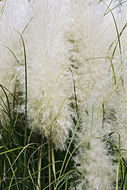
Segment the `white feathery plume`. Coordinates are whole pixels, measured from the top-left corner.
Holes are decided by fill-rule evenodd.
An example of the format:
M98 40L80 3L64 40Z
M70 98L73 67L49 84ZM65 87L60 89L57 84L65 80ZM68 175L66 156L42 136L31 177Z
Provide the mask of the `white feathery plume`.
M90 146L85 144L87 143L85 142L83 143L79 150L80 154L75 158L77 166L76 166L81 175L78 182L77 189L84 190L84 189L91 190L99 190L103 189L108 190L114 189L113 185L114 177L115 177L114 174L116 171L115 165L113 165L110 157L108 155L107 157L107 152L105 148L104 147L104 143L100 141L100 139L96 137L93 137L90 143Z
M127 82L126 84L127 76L127 68L126 64L127 56L126 50L127 46L127 37L126 39L127 33L127 29L126 25L127 21L127 11L126 13L127 7L127 3L123 3L121 6L117 7L116 11L117 15L116 20L117 25L119 34L121 34L119 37L119 43L121 43L117 45L118 49L120 45L121 50L118 51L121 51L120 59L119 63L121 63L120 66L119 68L118 66L118 70L120 70L120 75L118 78L118 82L117 87L118 85L117 93L113 95L111 100L109 101L108 102L108 108L110 105L110 109L112 107L114 110L117 125L115 126L114 131L118 132L118 133L120 136L120 143L122 156L123 156L126 161L127 157L127 142L126 144L127 132L126 128L127 122L127 116L126 118L127 110ZM116 6L117 4L122 3L122 1L119 2L117 1L113 4L112 8ZM118 55L118 52L115 53ZM118 136L117 134L117 138L118 140ZM117 143L118 145L118 141L117 139ZM117 55L113 56L116 57L116 56Z
M0 84L7 88L10 92L13 92L16 80L20 80L19 76L20 76L21 71L24 67L24 62L23 49L20 35L17 32L22 33L30 18L30 11L29 9L27 0L18 0L20 1L14 0L8 0L1 2L4 4L1 4L2 10L0 22L0 67L1 71L0 78ZM0 88L0 94L1 98L4 98L3 92Z
M6 88L10 89L12 83L16 76L18 76L16 73L16 71L19 66L19 64L22 64L24 58L23 55L23 50L20 37L18 33L18 32L21 33L24 29L28 22L30 18L30 15L28 16L29 9L27 4L26 6L27 0L18 1L18 2L15 0L11 0L13 1L6 0L4 3L3 12L2 17L0 23L0 49L1 47L0 55L1 53L0 60L0 66L2 73L1 71L0 79L0 83L6 87ZM18 59L19 61L19 63L17 63L17 61ZM8 77L7 75L8 73Z
M66 50L64 34L68 26L69 4L69 0L63 1L48 1L44 0L43 2L38 0L39 1L30 1L33 13L33 19L29 26L24 34L27 55L28 75L28 113L31 127L38 131L43 135L49 139L50 139L53 145L57 149L61 149L65 148L65 141L67 140L70 130L72 130L72 118L75 114L70 105L73 98L73 91L72 76L69 67L68 60L66 54L67 50Z
M115 167L112 162L113 157L108 152L108 147L106 151L106 145L104 141L104 137L115 130L118 131L118 123L116 120L117 115L116 114L117 110L116 104L119 99L118 93L116 89L118 84L121 77L122 69L121 62L121 58L118 46L116 52L112 60L112 53L114 49L113 45L109 52L109 48L112 43L117 37L117 33L113 19L113 16L110 14L103 16L107 7L103 3L99 4L98 2L93 0L89 1L83 0L79 2L72 0L72 7L74 11L73 18L74 22L72 22L71 29L68 33L68 38L69 38L71 57L71 64L76 66L75 73L78 74L76 78L77 95L79 104L79 110L82 116L81 128L78 134L79 138L78 142L83 141L81 148L79 150L79 154L75 157L75 161L80 167L77 166L82 175L84 179L81 180L79 185L81 190L85 188L90 190L93 189L99 190L104 189L113 189L113 182L115 182ZM117 19L120 13L117 8L113 14ZM105 176L103 175L104 168L106 169ZM94 167L95 172L90 168ZM84 149L87 149L83 155ZM85 162L81 162L82 159ZM95 168L97 164L98 168ZM86 146L89 145L89 148ZM99 157L96 155L99 154ZM112 98L116 98L115 100Z
M127 126L126 128L127 122L127 82L126 84L127 78L127 63L126 65L127 55L126 51L127 47L127 37L126 39L127 33L127 29L126 25L127 21L127 11L126 13L127 7L127 3L122 3L124 4L120 6L116 9L120 11L116 20L118 27L119 33L121 34L119 39L121 48L121 66L120 64L121 70L121 76L119 79L118 90L117 90L118 92L112 99L108 104L112 104L113 101L114 103L116 120L117 122L117 127L116 125L115 130L120 136L120 143L121 153L125 160L127 160L127 145L126 141L127 137ZM118 140L118 136L117 134L117 138ZM123 2L121 1L120 1L121 3Z
M10 0L5 0L3 1L4 7L3 7L4 9L2 17L1 22L5 24L11 28L17 31L18 32L22 33L22 32L24 29L26 25L29 21L30 17L30 10L28 0L17 0L19 1L14 0L8 1Z

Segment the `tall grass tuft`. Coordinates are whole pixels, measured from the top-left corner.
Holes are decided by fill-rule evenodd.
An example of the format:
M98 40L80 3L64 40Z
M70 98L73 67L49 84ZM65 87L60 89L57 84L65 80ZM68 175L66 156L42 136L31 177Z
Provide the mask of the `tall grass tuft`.
M21 0L20 2L7 0L0 3L0 66L1 70L0 77L0 189L5 190L42 190L103 190L127 190L127 166L126 119L127 105L126 92L127 88L126 81L127 72L126 63L126 21L127 17L126 10L126 1L108 0L103 1L85 0L67 0L53 1L41 0L33 1Z
M122 6L112 12L111 10L115 3L103 1L100 5L97 1L80 1L80 3L72 0L73 14L73 21L67 35L69 40L68 39L70 51L71 63L75 71L77 78L76 82L79 111L82 115L81 120L81 126L78 135L77 143L81 143L76 156L74 158L78 172L79 170L79 177L77 181L78 189L110 189L119 188L119 181L121 177L116 163L121 163L117 151L114 147L118 147L118 138L116 137L110 136L110 143L115 145L110 147L108 138L110 133L121 130L121 131L125 129L119 122L119 109L117 104L121 104L121 108L126 105L120 103L125 90L122 84L123 70L124 59L123 58L123 48L122 44L123 36L126 31L126 25L125 23L126 19L120 20L122 10L125 17L127 15L125 14ZM116 170L119 177L115 178ZM120 155L122 150L119 149ZM121 132L121 140L123 136ZM109 11L109 14L104 13Z
M0 121L1 141L0 140L1 148L0 156L1 158L0 163L1 171L0 188L5 189L54 189L57 183L57 189L69 188L69 182L72 177L73 171L70 167L71 167L70 161L72 156L70 157L71 152L70 148L73 140L72 138L71 145L68 140L69 147L68 154L64 151L56 151L57 148L62 149L68 146L64 144L69 135L69 131L73 122L74 116L69 110L73 110L70 105L71 100L76 101L73 97L74 89L72 83L73 79L68 65L66 64L61 67L58 64L61 59L56 63L53 66L50 70L52 76L49 81L49 87L48 82L44 83L45 78L40 82L36 92L41 99L38 103L31 98L32 92L34 93L35 89L34 84L30 85L35 75L29 75L35 72L33 52L31 50L31 46L34 42L34 37L31 45L29 32L33 26L29 27L26 20L25 24L23 20L22 26L17 23L13 14L8 16L8 11L11 5L16 9L16 16L20 19L20 14L19 7L16 7L16 1L11 2L7 1L6 7L3 16L1 26L4 28L8 29L9 39L7 38L5 33L1 29L2 39L1 49L3 49L1 57L2 74L0 80L1 84L0 99L1 97L0 111L1 117ZM41 66L42 70L38 73L40 78L44 69L45 63L39 61L36 67ZM50 114L45 119L45 126L40 119L44 117L43 115L49 112ZM59 101L55 100L59 87L61 90ZM44 99L42 91L46 89L46 86L48 86L46 93L46 97ZM42 56L39 48L42 44L39 44L38 50L36 53L41 57ZM68 91L61 87L68 82L67 87ZM39 130L38 126L43 127L47 134L42 130ZM40 33L37 32L33 37L39 35L39 39L41 38ZM9 77L7 79L5 74L8 70ZM66 154L66 158L63 165L62 161L65 155ZM10 39L11 34L17 37ZM6 21L10 21L9 26L6 25ZM38 107L32 107L33 113L30 111L32 105ZM20 6L25 6L23 0ZM23 17L29 19L23 12ZM52 101L52 99L57 103L57 107ZM66 99L64 91L68 93ZM67 130L63 131L65 126L67 126ZM67 79L64 83L64 76ZM29 112L27 114L27 104ZM38 112L40 116L36 118ZM33 22L36 24L36 18ZM2 58L4 62L4 66L2 63ZM52 75L52 70L53 72L56 75ZM57 46L57 38L55 42ZM36 96L32 98L36 100ZM46 62L47 66L50 63ZM43 88L43 83L46 85ZM68 88L71 84L71 89ZM42 106L40 112L40 107L37 106ZM32 62L30 59L32 55ZM46 75L50 74L48 71ZM28 10L24 7L24 10ZM47 109L49 111L45 113ZM64 116L65 120L62 120ZM53 53L50 55L54 56ZM38 60L36 56L36 61ZM50 92L55 94L50 94Z

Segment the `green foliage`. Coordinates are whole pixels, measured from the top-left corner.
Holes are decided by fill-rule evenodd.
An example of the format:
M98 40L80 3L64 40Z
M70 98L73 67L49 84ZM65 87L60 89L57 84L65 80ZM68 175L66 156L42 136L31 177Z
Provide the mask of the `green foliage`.
M72 150L70 148L74 137L74 133L70 143L69 143L67 151L55 151L50 143L45 138L38 134L32 131L27 127L27 137L24 132L25 120L25 113L19 112L19 104L21 101L18 97L16 93L16 85L15 87L14 94L11 94L6 88L1 85L1 90L3 93L5 98L0 97L2 102L1 107L2 118L0 124L0 129L2 137L0 141L0 186L2 190L7 189L20 190L24 188L27 189L54 189L57 183L57 189L68 189L68 185L74 172L73 167L73 162L71 162L72 155L71 154ZM26 138L26 144L24 147L24 138ZM24 159L24 151L25 153L25 162ZM24 168L25 170L25 177L24 174ZM48 172L50 167L50 173Z

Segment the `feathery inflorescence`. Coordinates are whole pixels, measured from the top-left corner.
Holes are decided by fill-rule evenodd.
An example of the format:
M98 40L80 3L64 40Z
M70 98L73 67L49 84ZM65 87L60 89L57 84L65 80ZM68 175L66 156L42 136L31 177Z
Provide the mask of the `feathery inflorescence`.
M61 149L65 148L65 142L69 135L69 131L72 131L73 119L75 116L75 112L71 106L71 102L74 101L73 94L73 88L71 70L70 72L68 61L66 54L67 52L65 44L66 40L64 34L68 25L69 5L69 1L35 1L31 1L31 6L33 17L31 22L25 32L24 36L26 47L27 56L28 74L28 111L29 123L32 129L37 130L51 142L56 149Z
M118 90L122 89L122 57L121 55L122 51L118 34L117 27L121 30L125 23L120 20L122 8L119 7L105 16L106 10L110 2L106 1L100 4L96 1L85 1L83 0L79 2L72 0L72 8L74 12L72 24L68 33L70 51L71 63L74 69L75 66L77 95L78 103L78 109L81 114L81 125L79 130L77 143L81 144L77 155L74 159L78 169L81 174L81 179L79 185L79 189L110 189L114 189L113 184L115 181L116 164L112 161L117 159L109 149L113 148L109 142L114 140L111 133L118 132L121 130L125 132L120 125L118 120L119 116L118 106L121 96ZM116 147L118 144L118 140L116 140ZM120 105L124 108L123 104ZM116 26L117 22L119 26ZM116 51L114 51L116 45ZM112 5L114 8L115 4ZM123 89L121 93L123 94Z
M23 48L20 35L24 29L30 18L30 13L28 7L28 2L24 0L25 1L20 1L17 3L18 2L14 0L10 1L8 0L6 1L2 1L0 7L1 7L0 26L0 66L1 70L0 79L0 83L2 86L10 91L11 94L12 92L13 94L16 83L16 81L22 81L24 80L19 77L21 74L21 70L24 70L24 61ZM5 94L1 87L0 92L0 96L4 102L6 101ZM19 89L20 92L23 89Z
M68 23L67 15L69 14L69 1L49 1L51 2L43 1L30 1L30 3L26 0L18 2L14 1L6 1L1 21L1 33L3 32L3 35L1 39L2 43L8 48L1 47L1 64L2 71L1 80L1 84L13 92L15 81L18 81L19 89L19 94L23 94L22 99L26 98L25 97L24 58L23 49L20 36L18 32L23 36L25 44L26 50L28 73L28 112L29 124L31 128L38 131L44 136L48 138L56 148L62 149L65 148L65 142L67 139L70 130L72 130L72 122L75 116L75 112L73 108L71 108L71 102L74 101L73 93L72 76L69 66L66 52L64 33L66 30ZM22 104L22 112L24 108L24 103L23 105ZM6 27L3 31L2 27ZM8 73L8 77L6 77L6 73ZM3 60L5 64L2 64ZM11 90L12 83L13 85Z

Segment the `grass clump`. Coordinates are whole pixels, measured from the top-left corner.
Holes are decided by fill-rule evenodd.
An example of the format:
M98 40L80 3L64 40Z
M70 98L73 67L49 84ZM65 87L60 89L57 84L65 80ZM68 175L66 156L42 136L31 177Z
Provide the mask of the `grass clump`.
M16 94L16 85L14 94L11 94L6 88L1 85L1 89L6 99L1 98L2 103L1 106L1 116L0 129L1 133L0 146L0 188L4 190L5 189L21 190L22 189L37 189L35 190L44 189L67 189L69 188L68 184L72 177L74 172L73 166L73 162L71 162L72 157L71 153L74 150L71 150L71 146L74 136L71 138L71 142L68 146L67 152L65 151L55 151L50 143L47 139L43 137L39 134L31 131L28 127L25 122L25 117L26 117L25 113L19 113L19 102L21 101ZM25 125L27 128L27 134L24 133ZM24 146L24 137L26 139L26 143ZM25 174L23 173L25 169Z

